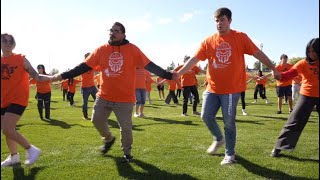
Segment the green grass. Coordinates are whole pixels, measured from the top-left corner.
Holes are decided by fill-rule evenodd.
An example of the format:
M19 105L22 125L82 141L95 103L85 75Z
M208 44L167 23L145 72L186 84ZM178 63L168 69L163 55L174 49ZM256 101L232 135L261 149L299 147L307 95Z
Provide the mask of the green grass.
M58 87L54 86L52 93L52 107L51 116L53 120L49 121L40 119L37 111L36 102L34 98L35 90L31 87L29 105L18 125L17 129L35 145L42 149L42 154L37 162L32 167L27 167L23 164L19 167L1 168L1 179L113 179L237 179L319 179L319 122L317 113L313 112L301 136L296 149L292 152L284 152L281 158L273 158L269 156L278 135L288 116L288 105L283 105L283 114L277 115L276 95L273 87L267 89L267 96L272 103L266 105L264 100L258 99L258 104L251 104L253 97L253 83L248 85L248 90L246 94L247 110L248 116L241 116L241 103L239 102L236 122L237 126L237 132L236 157L239 162L231 166L221 166L220 163L223 158L224 147L219 150L219 154L215 156L206 155L205 151L212 142L212 137L204 124L198 116L181 117L182 107L173 105L165 106L163 101L158 100L158 94L154 87L151 93L154 105L146 105L145 112L146 118L133 118L134 125L133 129L134 141L132 152L135 162L128 164L120 164L122 153L120 146L119 127L113 113L109 119L110 129L117 139L114 145L107 155L103 156L99 154L99 147L102 143L98 133L90 121L82 120L81 103L79 88L75 95L76 107L69 107L67 102L62 101L62 93ZM7 157L8 151L3 134L1 134L1 161ZM21 161L25 160L24 150L19 146ZM221 112L218 112L217 119L222 128ZM89 102L90 111L94 102ZM192 109L189 105L188 109L189 115ZM201 95L204 88L199 88ZM199 104L198 111L202 110Z

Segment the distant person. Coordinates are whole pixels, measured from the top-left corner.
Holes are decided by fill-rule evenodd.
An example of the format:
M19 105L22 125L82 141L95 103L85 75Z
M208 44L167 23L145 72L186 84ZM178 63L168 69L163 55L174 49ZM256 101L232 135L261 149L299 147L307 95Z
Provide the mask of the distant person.
M94 78L97 89L101 88L100 87L101 82L101 78L100 73L99 73L95 75Z
M165 99L164 98L164 84L162 83L158 83L160 82L164 79L160 77L157 77L156 79L158 92L159 94L159 100Z
M61 91L63 92L62 96L63 94L63 101L65 101L67 96L68 88L68 80L64 80L60 82L61 86Z
M92 117L91 121L102 137L104 144L101 148L101 153L104 154L110 150L115 141L115 138L110 131L108 124L108 119L112 112L114 112L120 127L121 139L121 147L124 154L122 162L131 162L133 157L131 154L131 150L133 141L132 128L132 116L135 100L135 78L136 68L143 68L165 79L172 79L173 74L164 70L149 60L137 46L131 43L126 39L125 28L121 23L115 21L110 30L108 43L97 48L85 61L69 71L54 76L52 79L56 81L57 80L72 78L91 70L97 66L99 66L101 70L101 78L102 76L101 86L97 94L96 100L94 104ZM174 78L176 78L176 74L174 74Z
M241 101L242 109L242 113L245 117L247 114L245 107L246 106L245 99L245 91L244 91L240 93L241 97ZM248 81L250 77L250 76L246 71L246 81Z
M181 82L181 78L180 78L177 80L176 87L177 85L176 90L177 88L176 95L177 99L180 99L182 89Z
M178 100L175 94L176 87L177 81L175 80L163 80L163 82L167 82L168 84L168 88L169 92L166 98L165 97L165 101L164 101L166 105L169 105L172 99L175 105L176 105L180 104L178 102Z
M37 106L40 118L43 119L43 107L45 110L45 118L49 120L50 118L50 112L51 94L51 82L49 81L45 81L43 82L37 81L33 78L29 80L31 84L36 84L36 92ZM37 66L38 74L48 75L45 70L45 69L44 65L40 64Z
M93 69L81 75L81 85L82 103L82 108L83 118L86 120L90 120L90 118L88 116L88 101L90 94L94 101L96 98L97 89L94 82L94 74L95 70ZM91 53L86 53L84 57L85 57L85 60L90 54Z
M1 36L1 49L2 53L1 58L1 130L5 137L6 143L9 150L10 154L5 160L1 162L1 167L8 167L20 163L20 156L17 148L17 144L21 145L26 151L26 159L25 163L28 167L38 160L41 150L32 144L21 134L17 131L16 126L28 104L29 96L29 76L30 76L39 82L51 80L43 75L39 75L31 65L24 55L18 54L12 52L16 45L15 38L10 34L4 32Z
M135 88L136 98L136 102L135 107L136 105L136 110L134 114L134 117L140 117L144 118L145 117L144 112L144 108L146 100L146 89L147 73L145 69L141 68L137 68L136 70L135 79Z
M147 70L146 85L146 100L148 100L149 104L152 104L151 94L152 88L152 84L155 83L156 83L151 77L150 71L149 73Z
M265 86L268 80L268 76L264 76L261 70L258 70L256 76L252 78L249 80L248 81L249 83L252 79L256 81L255 86L254 95L254 99L253 103L257 103L257 99L258 97L257 98L258 91L261 98L266 100L265 103L268 104L269 102L268 98L266 96L266 90Z
M294 78L299 75L302 77L300 93L297 103L293 110L290 114L286 123L283 127L272 151L270 156L276 157L280 156L280 152L283 150L289 151L293 151L295 148L302 132L309 119L310 115L315 105L317 107L318 117L319 115L319 59L320 55L319 38L314 38L309 41L306 47L306 58L298 62L291 68L287 71L281 73L281 80L288 81Z
M198 91L197 86L196 74L199 74L200 72L204 73L206 71L201 70L199 67L195 66L194 66L189 70L185 72L185 73L181 75L181 82L183 97L183 104L182 115L180 116L187 116L188 102L191 92L193 96L193 106L192 104L193 114L196 115L200 115L200 114L197 110L197 106L200 101L199 99L199 95ZM191 57L186 55L184 58L184 63L186 63L190 58ZM180 65L174 70L176 71L180 70L184 65Z
M276 79L281 77L270 60L250 39L246 34L241 32L230 29L230 25L232 21L232 12L227 8L220 8L214 12L214 19L218 32L207 38L202 42L200 47L193 57L187 61L181 69L177 72L177 76L184 74L190 69L194 67L200 60L208 60L208 67L206 75L206 79L208 82L207 88L203 95L203 99L201 117L206 124L213 137L213 144L207 149L207 153L211 154L215 154L219 148L226 142L226 147L225 156L221 163L221 165L231 164L236 162L235 155L236 133L236 125L235 123L237 107L241 92L245 91L246 87L246 80L245 69L244 54L252 55L272 70ZM225 135L225 139L216 120L216 115L221 106Z
M70 103L70 106L75 106L74 97L74 96L76 92L76 85L82 81L80 81L78 80L73 78L69 78L68 81L68 94L67 92L68 99Z
M296 96L299 97L300 93L299 93L301 86L302 77L300 75L296 76L296 77L292 79L292 100L293 102L296 101Z
M282 101L284 96L288 98L289 109L289 113L291 113L293 108L292 103L292 89L291 80L286 81L282 80L276 80L277 83L276 90L278 98L278 109L277 114L282 114ZM283 53L280 57L280 63L276 67L279 72L284 72L290 69L293 65L287 63L288 59L288 56L284 54Z

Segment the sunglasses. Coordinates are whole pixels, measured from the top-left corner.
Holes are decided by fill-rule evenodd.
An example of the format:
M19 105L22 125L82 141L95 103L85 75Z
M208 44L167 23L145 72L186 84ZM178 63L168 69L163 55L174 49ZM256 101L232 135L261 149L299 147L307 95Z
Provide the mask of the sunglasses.
M13 45L14 43L14 41L12 40L3 39L2 38L1 43L6 44Z

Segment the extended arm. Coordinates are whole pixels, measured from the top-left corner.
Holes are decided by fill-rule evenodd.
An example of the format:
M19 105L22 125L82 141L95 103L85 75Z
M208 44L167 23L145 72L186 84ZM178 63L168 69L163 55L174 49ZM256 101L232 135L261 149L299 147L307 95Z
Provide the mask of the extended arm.
M172 73L168 72L155 64L153 62L149 62L144 68L150 72L151 72L158 76L162 78L171 80L172 78Z
M265 65L270 69L274 72L273 73L274 79L278 79L277 80L281 79L281 76L277 69L275 67L272 63L270 59L260 50L256 52L253 56Z

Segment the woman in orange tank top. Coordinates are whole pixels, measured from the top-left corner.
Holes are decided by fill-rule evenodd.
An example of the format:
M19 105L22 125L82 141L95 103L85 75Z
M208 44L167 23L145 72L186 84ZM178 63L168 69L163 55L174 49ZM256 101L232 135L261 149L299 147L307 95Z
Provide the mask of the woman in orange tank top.
M16 125L28 104L29 92L29 83L28 79L29 75L38 81L50 81L50 79L43 75L39 75L31 65L24 55L16 54L12 52L16 45L14 37L10 34L5 33L1 35L1 48L2 52L1 59L1 127L2 131L5 136L6 141L10 154L5 160L1 162L1 167L6 167L11 166L15 164L20 163L20 158L19 154L17 150L17 144L21 145L27 152L25 164L28 166L33 164L38 158L40 154L41 150L35 146L30 143L23 135L16 131Z

